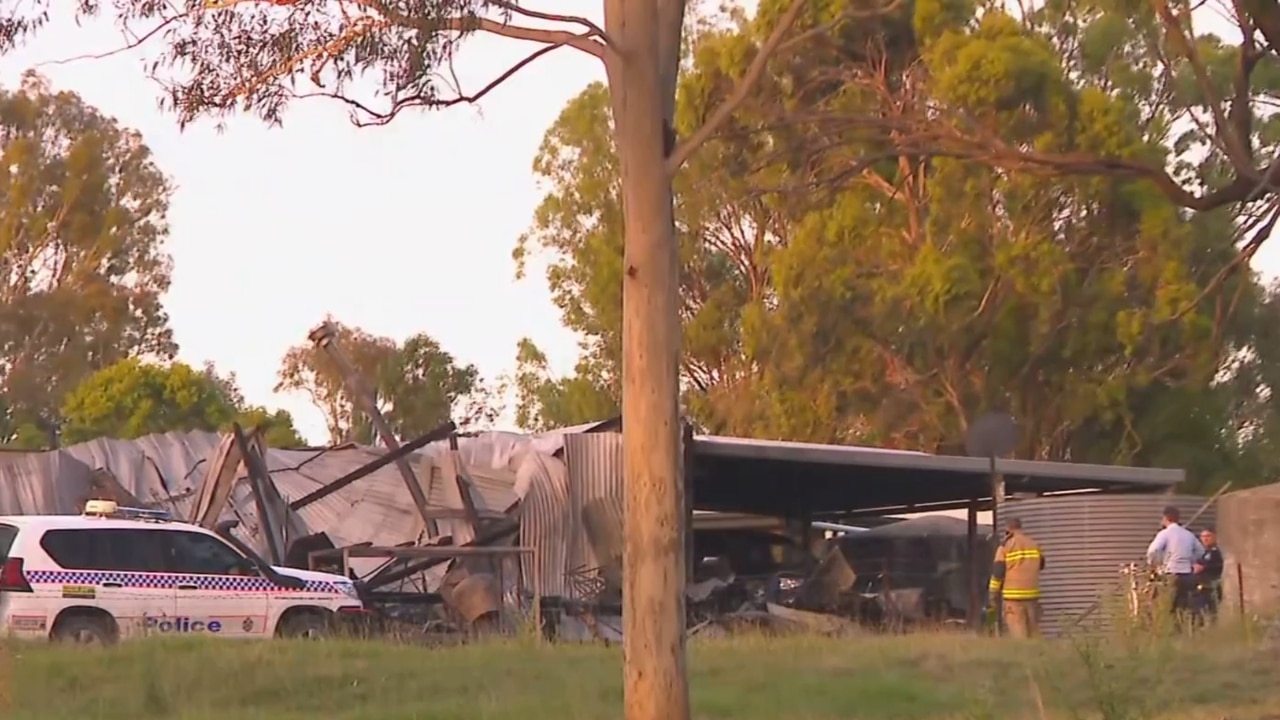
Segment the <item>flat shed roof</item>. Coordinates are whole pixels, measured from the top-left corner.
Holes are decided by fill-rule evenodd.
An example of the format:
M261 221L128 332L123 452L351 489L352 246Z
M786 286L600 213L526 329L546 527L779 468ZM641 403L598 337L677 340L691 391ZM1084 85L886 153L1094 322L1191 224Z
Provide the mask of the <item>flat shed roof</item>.
M973 499L991 505L991 459L850 446L840 446L696 435L693 439L689 472L695 509L762 514L827 515L882 514L963 508ZM1122 492L1159 492L1168 490L1185 478L1184 470L1110 466L1075 463L995 459L996 471L1004 476L1007 492L1045 494L1079 491Z

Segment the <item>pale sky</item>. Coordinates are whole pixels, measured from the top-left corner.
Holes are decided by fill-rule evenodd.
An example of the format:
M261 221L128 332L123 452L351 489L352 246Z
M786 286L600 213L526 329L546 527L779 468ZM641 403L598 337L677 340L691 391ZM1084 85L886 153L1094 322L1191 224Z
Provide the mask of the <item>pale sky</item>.
M576 338L561 326L540 266L532 266L527 280L516 282L510 253L541 196L530 166L543 134L569 99L603 73L596 59L567 48L552 53L473 107L406 114L385 128L354 128L339 103L317 99L296 105L277 129L248 117L231 120L221 135L206 121L179 132L175 117L157 110L158 87L144 76L141 60L148 52L145 46L138 53L39 68L57 90L71 90L124 125L141 131L159 166L177 185L170 212L171 234L167 248L174 261L173 285L166 301L182 360L196 365L210 359L223 371L234 371L249 401L289 409L303 434L314 443L326 439L322 416L303 398L272 394L279 360L289 346L306 340L307 331L330 313L343 322L398 339L425 331L461 360L475 363L489 380L512 369L517 340L529 335L547 352L555 372L569 374L577 357ZM107 22L80 28L64 16L19 53L2 56L0 84L13 88L24 70L36 64L120 47L121 37ZM475 91L529 52L529 44L477 35L469 40L456 65L465 88Z
M155 50L39 68L57 90L71 90L124 125L141 131L159 166L176 182L167 250L174 259L173 287L166 300L182 360L195 365L212 360L222 372L234 371L249 401L290 410L306 439L320 443L327 437L321 415L302 397L273 394L279 358L328 312L345 323L399 339L425 331L461 360L475 363L489 380L513 370L516 342L531 336L548 355L555 373L569 374L577 357L576 338L561 326L540 265L531 265L528 279L516 283L510 252L542 194L530 165L544 131L571 97L603 74L597 60L567 48L548 55L474 107L405 114L387 127L360 129L350 126L345 109L333 101L315 100L295 105L279 129L247 117L232 119L220 135L205 121L180 132L173 116L157 110L158 87L143 74L142 59ZM78 28L64 15L20 52L2 56L0 84L12 88L24 70L36 64L119 48L121 36L106 22ZM474 91L524 56L528 44L478 35L469 39L456 65L465 88ZM1268 244L1253 264L1270 272L1280 266L1280 249ZM599 3L578 0L592 17L599 22Z

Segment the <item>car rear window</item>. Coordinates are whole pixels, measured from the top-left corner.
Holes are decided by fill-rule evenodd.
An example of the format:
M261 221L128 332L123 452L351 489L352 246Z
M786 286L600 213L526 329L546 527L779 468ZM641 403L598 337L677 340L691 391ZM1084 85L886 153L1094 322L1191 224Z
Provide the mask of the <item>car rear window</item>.
M18 529L12 526L0 524L0 559L7 558L9 552L18 533Z

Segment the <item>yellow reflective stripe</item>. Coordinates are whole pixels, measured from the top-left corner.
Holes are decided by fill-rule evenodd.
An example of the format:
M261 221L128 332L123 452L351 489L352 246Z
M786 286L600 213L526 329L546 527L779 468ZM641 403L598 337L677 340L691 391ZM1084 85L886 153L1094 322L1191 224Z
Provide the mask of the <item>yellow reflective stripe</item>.
M1020 589L1010 589L1006 588L1003 592L1004 599L1019 600L1036 599L1040 597L1040 593L1038 589L1032 589L1028 590Z
M992 578L989 583L989 590L999 590L1002 586L1002 581Z
M1005 557L1006 561L1007 562L1026 559L1039 559L1041 556L1041 552L1037 549L1031 549L1029 550L1019 550L1008 552Z

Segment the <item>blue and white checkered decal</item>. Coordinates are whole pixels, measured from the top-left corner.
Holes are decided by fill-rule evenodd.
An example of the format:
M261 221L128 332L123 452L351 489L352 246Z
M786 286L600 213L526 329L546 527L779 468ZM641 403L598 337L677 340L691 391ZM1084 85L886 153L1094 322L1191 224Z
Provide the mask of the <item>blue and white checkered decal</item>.
M304 588L298 589L279 587L264 577L244 576L165 574L97 571L33 571L24 573L31 584L98 585L105 583L117 583L126 588L163 589L175 588L179 585L194 585L199 590L230 592L301 592L341 594L339 588L331 582L319 581L305 581Z

